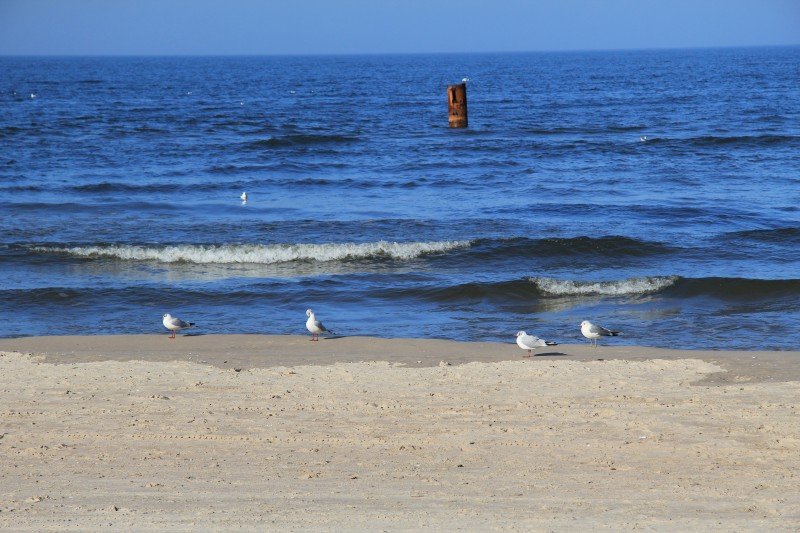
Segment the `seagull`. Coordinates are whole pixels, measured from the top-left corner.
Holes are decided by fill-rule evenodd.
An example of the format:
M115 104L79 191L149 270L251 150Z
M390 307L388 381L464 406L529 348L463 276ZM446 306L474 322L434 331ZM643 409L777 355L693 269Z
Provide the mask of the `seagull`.
M533 335L529 335L524 331L519 331L516 335L516 342L519 347L524 350L527 350L528 354L522 357L531 357L532 352L537 348L541 347L558 345L556 342L546 341Z
M648 140L647 136L641 136L640 139L641 142L647 142Z
M248 196L246 192L244 192L240 195L240 199L241 199L243 203L246 203L248 199Z
M308 318L306 322L306 326L308 330L312 335L311 341L319 341L319 334L324 333L334 333L326 328L319 320L317 320L313 310L307 308L306 314Z
M465 77L461 79L462 83L466 83L470 81L471 80L467 77Z
M167 329L171 331L170 339L174 339L176 333L182 329L191 328L195 326L195 323L189 323L182 320L176 317L172 317L169 313L163 315L163 319L162 323Z
M596 348L597 344L597 339L598 339L604 336L618 336L621 332L617 331L613 331L597 325L592 324L590 321L585 320L580 323L582 335L591 341Z

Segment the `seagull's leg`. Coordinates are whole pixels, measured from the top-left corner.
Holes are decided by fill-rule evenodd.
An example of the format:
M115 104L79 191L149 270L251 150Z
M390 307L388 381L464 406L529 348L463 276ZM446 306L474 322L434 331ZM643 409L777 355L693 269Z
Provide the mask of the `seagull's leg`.
M528 350L528 351L527 355L523 355L523 358L530 358L531 356L531 350Z

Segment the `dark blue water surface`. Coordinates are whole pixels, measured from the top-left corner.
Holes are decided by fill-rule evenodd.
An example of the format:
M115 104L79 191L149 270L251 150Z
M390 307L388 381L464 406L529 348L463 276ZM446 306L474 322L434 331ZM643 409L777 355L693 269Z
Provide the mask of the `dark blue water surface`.
M589 319L624 332L618 343L695 348L800 348L800 48L786 48L537 54L206 58L1 58L0 70L0 336L158 332L165 312L198 322L204 332L303 333L306 307L340 333L511 341L518 328L563 342L578 341L580 320ZM445 88L468 76L469 129L448 129Z

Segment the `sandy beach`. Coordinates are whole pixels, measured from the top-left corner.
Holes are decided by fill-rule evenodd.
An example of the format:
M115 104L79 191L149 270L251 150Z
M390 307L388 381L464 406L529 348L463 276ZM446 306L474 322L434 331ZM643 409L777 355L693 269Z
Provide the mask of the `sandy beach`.
M527 360L509 338L509 344L346 337L311 342L300 336L218 335L180 336L172 342L163 335L39 337L0 340L0 526L3 530L94 529L370 529L562 530L603 529L797 530L800 526L800 376L798 352L728 352L667 350L627 346L559 345Z

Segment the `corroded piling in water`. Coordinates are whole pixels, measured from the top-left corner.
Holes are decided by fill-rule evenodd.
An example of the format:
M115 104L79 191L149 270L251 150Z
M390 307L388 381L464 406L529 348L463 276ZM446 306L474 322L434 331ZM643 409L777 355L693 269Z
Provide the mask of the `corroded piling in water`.
M467 109L466 83L455 84L447 87L449 118L449 126L453 128L463 128L468 126Z

